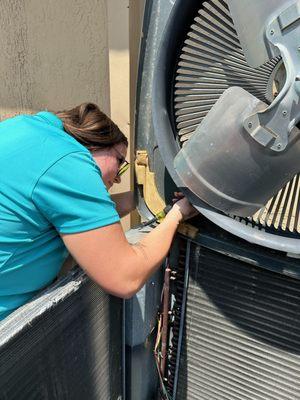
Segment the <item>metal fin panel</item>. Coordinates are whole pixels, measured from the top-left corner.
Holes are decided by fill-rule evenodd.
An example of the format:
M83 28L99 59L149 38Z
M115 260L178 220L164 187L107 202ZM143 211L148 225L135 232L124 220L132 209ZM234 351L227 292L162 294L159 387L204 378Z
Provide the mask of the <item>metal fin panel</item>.
M0 323L0 400L40 400L65 399L80 400L85 399L96 400L119 399L122 394L122 352L121 347L122 301L107 295L96 284L91 282L79 269L48 289L36 299L17 310Z
M300 281L261 269L216 253L195 245L192 252L185 325L177 396L178 399L201 400L223 399L234 400L294 400L299 398L300 388Z

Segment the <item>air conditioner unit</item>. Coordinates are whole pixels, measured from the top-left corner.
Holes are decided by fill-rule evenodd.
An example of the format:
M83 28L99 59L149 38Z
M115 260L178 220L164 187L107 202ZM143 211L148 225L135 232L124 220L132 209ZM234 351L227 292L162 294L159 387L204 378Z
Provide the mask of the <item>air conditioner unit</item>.
M280 55L276 53L261 66L252 67L246 59L227 0L198 1L194 0L154 1L148 0L146 4L140 59L136 113L136 143L138 160L147 167L157 191L153 203L140 181L139 208L144 217L149 218L161 202L169 203L175 189L180 188L200 211L201 216L192 223L200 230L194 239L178 235L170 255L170 266L178 275L171 285L170 310L171 318L168 335L168 357L164 383L167 393L163 399L252 399L298 399L300 387L298 383L300 363L299 348L300 331L299 324L300 300L300 175L296 174L254 214L246 217L222 211L206 202L184 183L174 166L174 159L189 142L206 116L227 88L236 87L244 89L268 106L280 93L286 81L286 70ZM146 376L130 392L131 399L149 399L157 392ZM146 310L154 326L158 303L149 305L150 284L160 287L162 277L156 277L146 287L140 309ZM131 366L140 365L142 353L136 359L133 355L136 343L131 344ZM246 29L256 29L257 22L252 15ZM241 185L247 186L247 173ZM182 266L182 256L186 262ZM274 7L279 3L274 0Z

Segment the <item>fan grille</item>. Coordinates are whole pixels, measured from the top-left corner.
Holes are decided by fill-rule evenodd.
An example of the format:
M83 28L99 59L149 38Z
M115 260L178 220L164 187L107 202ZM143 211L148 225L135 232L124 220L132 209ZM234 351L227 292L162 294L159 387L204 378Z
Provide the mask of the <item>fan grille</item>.
M182 47L176 70L174 93L174 113L178 139L181 146L192 136L195 130L220 96L226 89L232 86L239 86L266 103L272 97L273 83L269 81L273 78L273 71L280 61L279 57L273 59L258 68L252 68L247 63L236 32L227 4L224 0L212 0L202 3L202 6L192 24ZM243 219L233 216L243 222L261 228L280 231L284 235L298 236L300 232L300 176L297 175L273 198L251 218Z

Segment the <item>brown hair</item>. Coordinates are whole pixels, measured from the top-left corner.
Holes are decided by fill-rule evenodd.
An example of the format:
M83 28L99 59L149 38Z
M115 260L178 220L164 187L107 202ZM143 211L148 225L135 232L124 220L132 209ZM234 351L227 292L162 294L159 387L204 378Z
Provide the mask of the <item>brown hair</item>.
M100 110L98 106L92 103L83 103L69 110L60 111L55 113L63 122L64 130L70 135L76 139L77 141L90 150L95 150L103 148L111 147L116 144L123 143L128 147L128 140L115 123L104 113Z

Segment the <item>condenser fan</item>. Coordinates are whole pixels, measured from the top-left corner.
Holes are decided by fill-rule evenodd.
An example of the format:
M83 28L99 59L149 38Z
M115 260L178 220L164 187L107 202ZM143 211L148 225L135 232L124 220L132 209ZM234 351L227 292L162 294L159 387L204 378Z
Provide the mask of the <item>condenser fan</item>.
M286 77L284 64L278 55L261 66L256 68L251 67L247 62L234 25L227 3L223 0L210 0L202 3L192 22L187 28L182 42L174 46L174 30L180 19L180 7L174 7L165 31L154 76L155 82L153 99L153 121L158 144L165 164L175 183L185 191L204 215L221 227L249 241L271 248L297 254L300 254L300 174L297 175L289 182L254 215L247 218L230 215L212 208L199 199L187 189L174 169L172 161L181 148L188 142L209 111L226 89L235 86L241 87L263 102L270 104L283 88Z
M264 102L269 102L283 85L285 74L281 73L280 68L284 68L278 57L255 69L248 66L230 15L227 4L218 0L204 3L188 34L181 52L176 73L176 82L174 89L174 105L177 131L181 145L188 139L224 90L231 86L240 86ZM300 233L300 203L299 199L300 187L300 176L296 175L283 189L252 217L247 219L252 223L280 230L289 233Z

